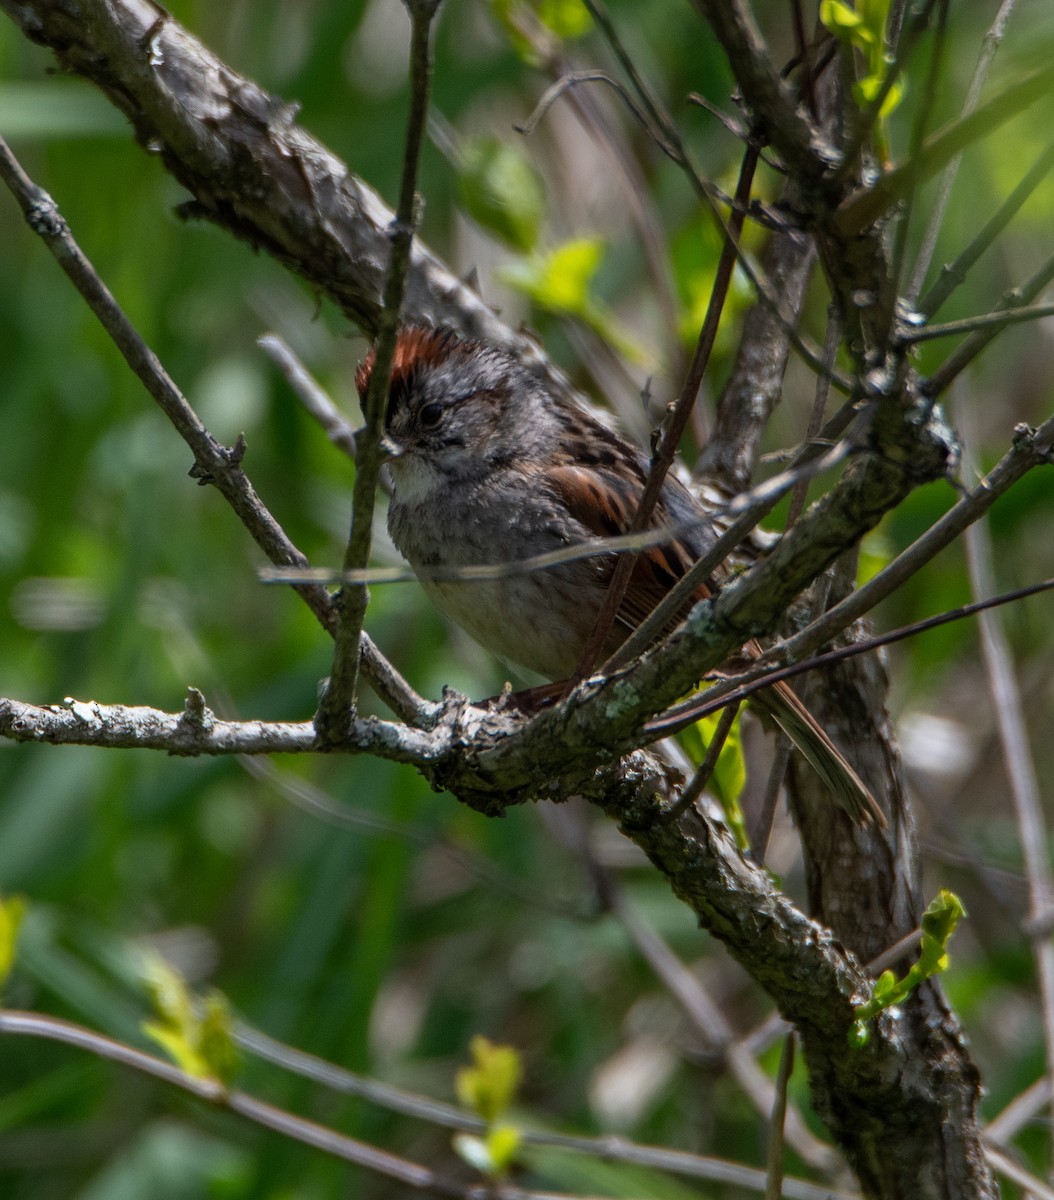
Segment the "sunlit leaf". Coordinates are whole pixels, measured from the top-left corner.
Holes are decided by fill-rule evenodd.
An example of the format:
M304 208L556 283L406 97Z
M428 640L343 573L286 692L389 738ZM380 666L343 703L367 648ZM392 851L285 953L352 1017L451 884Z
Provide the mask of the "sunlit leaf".
M545 195L541 179L522 153L513 146L496 138L483 137L466 141L462 147L458 180L459 196L466 210L479 224L517 250L527 252L535 247L545 208Z
M160 958L152 957L147 961L144 976L158 1019L142 1023L143 1032L165 1050L181 1069L197 1078L212 1079L227 1085L233 1077L240 1061L234 1041L228 1006L224 997L216 991L209 993L199 1010L182 976Z
M19 931L26 911L26 901L21 897L16 896L7 898L0 898L0 987L5 982L11 970L16 957Z
M513 1047L494 1044L482 1036L475 1036L470 1045L473 1065L459 1069L455 1079L456 1094L463 1105L472 1110L489 1123L498 1119L505 1111L514 1097L522 1078L522 1064L519 1054Z

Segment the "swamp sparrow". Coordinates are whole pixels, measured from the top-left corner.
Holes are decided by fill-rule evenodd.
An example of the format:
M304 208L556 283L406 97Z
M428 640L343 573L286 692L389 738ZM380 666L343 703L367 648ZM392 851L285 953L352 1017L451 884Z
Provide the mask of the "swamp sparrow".
M588 557L539 571L484 580L452 581L428 577L438 570L518 560L628 531L647 478L648 461L640 451L576 405L556 396L507 353L449 332L412 327L400 333L395 350L385 425L392 452L393 493L388 513L389 532L436 606L490 652L556 681L572 675L594 624L616 560L610 554ZM717 534L702 507L677 479L667 476L650 522L653 527L674 529L669 540L640 551L602 657L610 656L713 542ZM778 683L755 696L817 770L854 821L885 820L869 791L787 684ZM373 366L372 352L358 370L355 383L363 397ZM705 583L695 594L696 601L712 594Z

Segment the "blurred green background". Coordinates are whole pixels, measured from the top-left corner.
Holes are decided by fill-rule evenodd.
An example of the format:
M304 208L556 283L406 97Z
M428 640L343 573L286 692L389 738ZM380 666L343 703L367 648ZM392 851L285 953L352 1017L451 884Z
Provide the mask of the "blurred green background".
M694 923L629 844L586 812L526 806L492 822L431 791L412 771L365 759L281 758L254 774L242 762L0 744L0 889L30 900L18 967L6 987L6 1004L52 1012L145 1047L139 953L159 949L196 987L219 986L240 1015L269 1034L343 1065L447 1099L473 1033L517 1045L525 1059L524 1109L539 1121L762 1163L765 1124L597 899L574 843L584 830L646 920L669 941L744 1033L769 1012L769 1003ZM42 704L70 697L178 709L192 684L219 710L244 717L308 720L331 644L291 592L256 581L262 559L218 495L186 478L192 460L5 194L0 213L0 694ZM667 240L670 301L665 306L613 159L562 101L528 140L516 133L549 81L514 45L495 5L448 0L439 25L435 87L436 137L423 158L424 239L461 274L477 268L483 293L513 323L526 318L581 385L607 395L627 423L646 430L638 394L648 377L656 410L672 398L688 331L704 305L719 241L685 181L605 92L590 95L632 160L644 206ZM0 132L56 201L100 273L218 439L248 438L246 468L263 499L313 564L338 564L348 522L351 468L304 412L255 340L269 330L283 335L354 419L352 374L365 345L342 317L271 261L213 228L174 215L185 194L131 139L125 121L85 84L52 74L52 60L0 16ZM948 984L986 1078L990 1114L1042 1074L1044 1049L1024 920L1028 896L973 625L962 622L893 650L893 703L919 808L927 896L946 885L962 894L971 918L957 937ZM392 1186L196 1103L160 1085L55 1044L0 1041L0 1195L14 1199L388 1196ZM235 67L301 107L301 120L390 202L396 191L405 118L407 19L397 0L245 0L224 5L176 0L171 12ZM674 114L703 173L729 187L740 150L719 121L684 99L693 90L729 109L727 67L701 20L682 0L620 1L611 8L632 52ZM1004 451L1015 422L1040 420L1051 410L1051 322L1010 330L962 381L951 406L980 462ZM482 697L500 689L504 671L440 620L412 585L374 589L368 630L420 690L434 697L445 682ZM334 1095L250 1060L244 1084L277 1103L419 1160L458 1170L447 1133ZM966 156L935 264L953 257L1046 144L1049 126L1027 115ZM1054 186L1045 183L939 318L983 312L1050 253ZM1028 478L992 514L1000 588L1054 575L1049 473ZM456 169L490 137L512 147L544 183L508 246L464 213L481 199ZM1040 597L1003 613L1020 667L1048 815L1052 781L1050 600ZM538 1186L653 1197L742 1195L549 1154L526 1178ZM961 551L954 548L909 584L876 617L887 628L969 599ZM545 308L544 255L578 238L598 239L598 272L569 319ZM936 120L956 112L993 5L971 4L955 14ZM879 559L905 545L954 500L952 487L937 484L913 496L868 545ZM1036 5L1013 23L996 74L1003 82L1052 35L1052 17ZM795 364L767 449L799 440L811 400L812 378ZM696 437L718 389L750 289L738 280ZM782 816L770 859L792 895L804 895L793 832ZM604 44L587 26L564 49L576 66L611 65ZM919 89L912 84L890 127L894 154L903 154ZM1031 1166L1044 1170L1047 1138L1037 1122L1020 1139ZM826 296L814 286L807 328L822 343ZM781 62L793 53L782 11L768 31ZM747 803L764 783L763 739L747 739L757 752ZM918 357L924 371L948 352L942 341ZM911 229L917 235L933 191L924 189ZM535 280L533 302L511 279ZM792 1096L808 1106L800 1070ZM377 562L393 556L379 532Z

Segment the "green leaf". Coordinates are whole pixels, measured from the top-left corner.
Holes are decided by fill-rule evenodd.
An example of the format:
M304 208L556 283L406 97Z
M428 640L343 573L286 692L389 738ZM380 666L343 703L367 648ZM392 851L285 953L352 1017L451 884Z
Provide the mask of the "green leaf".
M902 1002L924 980L947 969L950 960L945 949L961 918L967 914L958 896L943 888L928 907L921 920L921 940L919 958L902 979L897 980L892 971L886 969L875 983L870 1000L855 1007L857 1019L849 1031L850 1044L860 1045L860 1032L869 1020L891 1006Z
M592 19L582 0L540 0L538 7L538 18L551 32L562 39L574 39L588 32L592 25Z
M819 20L833 35L849 40L854 32L863 28L863 18L856 10L842 0L821 0L819 11Z
M567 242L546 253L536 253L525 259L505 265L500 274L503 280L549 311L581 320L629 360L640 365L648 365L648 356L620 325L607 308L592 296L590 287L603 256L603 242L594 238L578 238Z
M227 1087L235 1075L240 1059L234 1040L227 1000L217 991L210 992L198 1009L181 975L160 958L154 957L147 960L144 973L146 983L158 1020L142 1023L142 1031L166 1051L181 1069L195 1078L212 1079Z
M491 0L491 10L517 54L527 63L533 66L540 65L540 45L546 40L546 35L563 40L575 39L588 32L592 24L592 19L582 0Z
M921 920L921 924L924 940L931 939L944 948L957 927L959 920L967 915L964 906L956 894L947 889L942 889L927 908Z
M13 966L16 957L19 933L26 910L26 902L23 897L16 896L5 899L0 896L0 987L5 982Z
M500 1174L507 1173L513 1164L522 1144L522 1135L519 1129L509 1124L497 1124L490 1129L486 1138L487 1150L496 1172Z
M599 239L579 238L565 243L546 253L535 255L525 261L508 265L502 273L505 280L547 309L572 315L583 316L590 306L589 288L603 256L603 244Z
M864 77L853 85L854 97L861 108L869 106L879 94L886 78L885 71ZM899 79L889 89L879 109L879 117L884 120L900 103L904 95L904 85Z
M540 227L545 211L545 194L541 179L527 160L516 148L496 138L482 137L466 141L462 147L458 181L459 197L465 209L476 222L518 251L528 252L536 246Z
M455 1083L457 1096L464 1106L473 1110L489 1124L497 1120L511 1103L522 1079L522 1063L518 1053L513 1047L494 1044L482 1036L473 1037L470 1048L475 1065L462 1068L457 1072Z

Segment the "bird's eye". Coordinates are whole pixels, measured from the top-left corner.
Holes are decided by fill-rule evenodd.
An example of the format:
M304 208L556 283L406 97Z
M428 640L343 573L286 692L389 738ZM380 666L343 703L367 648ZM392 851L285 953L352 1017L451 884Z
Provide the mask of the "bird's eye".
M435 427L439 422L443 412L443 407L440 403L432 402L423 406L419 413L419 422L424 427Z

